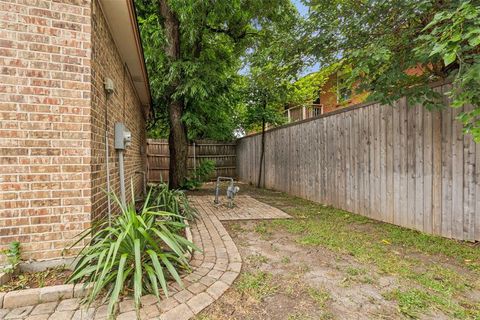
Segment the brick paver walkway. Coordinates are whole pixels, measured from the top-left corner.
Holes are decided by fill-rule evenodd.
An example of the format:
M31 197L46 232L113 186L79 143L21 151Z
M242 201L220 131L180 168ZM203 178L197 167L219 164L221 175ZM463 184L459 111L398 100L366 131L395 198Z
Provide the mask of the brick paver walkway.
M212 195L203 195L201 196L193 196L189 197L192 204L195 207L200 211L204 211L217 217L220 221L241 220L272 219L285 219L292 218L288 214L281 210L259 201L247 195L240 195L234 198L234 208L227 207L228 201L225 196L219 198L220 203L215 205L214 201L215 197Z
M232 284L239 274L242 265L242 261L238 249L222 224L219 220L232 220L290 218L287 214L277 209L262 203L248 196L241 195L235 199L236 208L230 209L222 205L213 206L213 196L198 196L190 197L192 204L199 212L199 216L196 222L191 224L193 241L203 252L195 252L191 261L193 272L183 277L185 288L181 289L177 283L170 283L171 296L160 302L152 295L142 297L141 319L172 320L185 320L191 318L219 298ZM78 299L68 299L63 301L45 303L13 309L0 309L0 319L57 320L87 320L106 319L107 305L102 305L89 308L81 307ZM132 299L126 299L119 304L119 313L116 320L133 320L137 318Z

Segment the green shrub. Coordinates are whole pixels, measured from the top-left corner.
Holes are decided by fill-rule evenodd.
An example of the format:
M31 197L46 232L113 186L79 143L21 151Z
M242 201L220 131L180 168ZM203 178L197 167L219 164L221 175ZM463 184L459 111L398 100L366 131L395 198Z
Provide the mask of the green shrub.
M5 255L8 264L0 270L6 273L13 273L17 267L21 260L20 257L21 251L20 246L20 242L16 241L14 241L10 243L8 248L4 250L0 251L1 254Z
M188 220L193 220L196 216L196 211L189 203L188 199L186 195L183 191L179 190L170 190L166 184L158 184L151 187L152 199L152 204L159 210L170 212L174 214L173 219L174 217L177 221L179 217L181 223L184 218Z
M189 190L193 190L198 188L211 177L215 169L215 162L211 160L203 160L196 169L191 176L187 177L182 184L182 188Z
M77 243L89 236L93 232L90 243L82 249L77 258L74 270L67 282L91 284L92 288L83 301L89 304L104 294L104 300L108 300L108 317L112 317L119 299L120 295L133 292L137 314L140 306L140 297L144 294L154 294L159 298L159 286L168 297L167 283L171 278L183 286L179 273L180 270L188 270L189 266L186 256L187 251L195 248L193 244L174 231L186 226L178 221L179 217L172 213L158 210L152 203L150 191L141 210L136 212L133 200L128 206L123 206L115 195L112 195L121 210L120 214L113 219L110 226L107 221L100 223L83 233Z

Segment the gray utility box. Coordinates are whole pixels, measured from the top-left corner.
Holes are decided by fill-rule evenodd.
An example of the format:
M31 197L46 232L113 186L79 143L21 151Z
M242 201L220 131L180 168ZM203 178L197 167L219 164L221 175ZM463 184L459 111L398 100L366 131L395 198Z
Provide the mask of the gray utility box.
M131 132L129 131L123 123L118 122L116 123L115 124L115 138L114 143L115 149L119 150L123 150L127 148L131 142L132 138Z

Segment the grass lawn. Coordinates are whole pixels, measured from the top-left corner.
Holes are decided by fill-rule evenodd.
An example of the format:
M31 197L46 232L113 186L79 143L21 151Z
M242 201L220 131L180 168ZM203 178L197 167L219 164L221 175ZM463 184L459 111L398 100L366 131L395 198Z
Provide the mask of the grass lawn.
M344 211L273 191L258 189L243 185L240 190L259 200L276 207L292 215L296 219L284 220L227 223L227 226L241 252L244 263L242 273L232 290L200 315L198 319L292 319L381 318L386 319L409 318L436 319L454 318L463 319L480 319L480 247L474 244L455 241L429 235L373 220ZM275 305L287 306L276 314Z

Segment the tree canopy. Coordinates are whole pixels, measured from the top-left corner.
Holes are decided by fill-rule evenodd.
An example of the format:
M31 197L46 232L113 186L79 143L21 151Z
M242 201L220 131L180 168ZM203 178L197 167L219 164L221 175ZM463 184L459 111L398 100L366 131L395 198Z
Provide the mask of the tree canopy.
M467 132L472 134L476 140L480 142L480 49L480 6L473 1L455 0L451 1L435 0L401 0L397 1L381 0L309 0L305 3L311 8L308 20L308 32L311 36L307 50L323 64L339 63L350 68L349 77L345 85L360 92L367 91L371 92L369 99L390 103L405 95L410 101L421 103L429 109L442 107L441 96L432 89L431 84L436 81L452 81L454 89L447 95L453 100L452 107L460 107L467 104L475 105L475 110L460 115Z
M155 113L154 117L156 130L150 130L155 136L165 135L168 131L167 101L171 95L185 99L185 111L182 118L187 128L189 138L231 139L239 120L239 111L237 107L242 98L241 86L245 83L239 72L242 68L247 49L265 35L265 29L285 20L287 10L294 9L289 0L237 1L188 1L184 0L168 1L172 11L176 14L180 23L180 36L181 58L174 62L167 58L164 50L167 40L162 20L159 13L157 0L137 0L137 7L146 60L153 95ZM176 81L180 82L173 93L167 92L170 84Z

